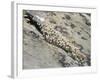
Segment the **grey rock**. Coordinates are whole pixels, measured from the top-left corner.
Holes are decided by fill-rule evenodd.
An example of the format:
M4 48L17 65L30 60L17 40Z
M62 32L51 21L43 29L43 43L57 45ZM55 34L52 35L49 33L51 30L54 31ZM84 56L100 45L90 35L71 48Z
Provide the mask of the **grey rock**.
M90 42L91 38L90 35L91 29L91 25L90 25L86 23L90 23L91 17L90 15L87 15L87 13L73 13L73 14L68 12L64 13L65 12L58 12L40 11L25 10L24 12L23 23L24 23L23 26L23 68L26 69L42 68L46 68L63 67L71 67L86 66L90 66L91 64L90 54L91 46ZM74 56L70 56L71 52L67 52L65 51L61 48L55 45L51 44L51 42L46 41L44 36L41 33L36 27L37 24L40 28L44 25L50 25L46 27L50 28L48 27L52 26L52 29L59 32L62 36L66 37L71 43L72 44L77 47L80 48L80 52L88 58L83 63L74 59ZM36 24L35 24L31 22L30 21L25 13L27 13L27 12L32 15L30 18L33 18L33 15L36 22ZM46 18L46 22L45 20ZM40 19L37 19L38 18Z

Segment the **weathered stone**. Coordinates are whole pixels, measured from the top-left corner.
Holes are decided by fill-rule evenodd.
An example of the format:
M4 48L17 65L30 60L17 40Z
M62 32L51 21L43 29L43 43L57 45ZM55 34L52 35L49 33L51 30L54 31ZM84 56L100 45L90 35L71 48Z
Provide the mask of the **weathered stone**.
M24 11L23 24L24 22L23 29L24 34L23 41L24 42L23 46L24 52L23 50L24 59L24 63L23 68L26 69L43 68L62 67L67 67L86 66L90 66L91 64L90 54L92 54L89 51L91 46L90 41L91 37L88 36L92 35L90 33L90 25L85 23L88 22L90 23L90 18L92 17L88 14L90 13L72 13L74 14L61 12L37 11L31 11L27 10L25 11ZM74 41L75 43L72 42ZM28 20L28 24L27 22ZM29 14L26 14L27 13Z

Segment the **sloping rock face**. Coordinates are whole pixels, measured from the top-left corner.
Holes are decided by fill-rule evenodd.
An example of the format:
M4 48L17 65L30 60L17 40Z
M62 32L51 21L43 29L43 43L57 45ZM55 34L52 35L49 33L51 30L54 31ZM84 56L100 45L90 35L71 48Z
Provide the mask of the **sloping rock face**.
M71 67L86 66L90 66L91 64L91 57L90 59L91 53L91 14L87 13L83 13L65 12L58 12L42 11L24 10L23 13L23 68L26 69L45 68L65 67Z

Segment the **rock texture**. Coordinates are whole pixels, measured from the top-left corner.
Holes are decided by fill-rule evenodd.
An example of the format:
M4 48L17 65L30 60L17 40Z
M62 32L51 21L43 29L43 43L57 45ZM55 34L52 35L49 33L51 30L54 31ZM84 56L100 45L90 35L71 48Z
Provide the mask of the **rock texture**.
M83 13L65 12L60 12L40 11L24 10L23 13L23 68L25 69L44 68L64 67L68 67L85 66L90 66L91 64L91 57L90 59L91 53L91 33L91 14L87 13Z

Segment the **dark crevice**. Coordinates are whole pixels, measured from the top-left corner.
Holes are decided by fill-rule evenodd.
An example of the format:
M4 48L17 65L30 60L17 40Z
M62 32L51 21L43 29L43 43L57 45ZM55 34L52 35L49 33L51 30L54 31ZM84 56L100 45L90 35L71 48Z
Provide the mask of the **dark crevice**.
M38 22L34 20L33 19L34 16L30 15L32 14L27 13L25 14L28 15L23 18L28 18L30 20L26 23L30 23L30 24L35 26L38 31L42 34L43 34L40 27L42 25L38 24Z
M65 18L69 20L72 18L69 16L70 15L65 14Z
M81 39L86 40L88 39L84 37L80 37L82 38Z

